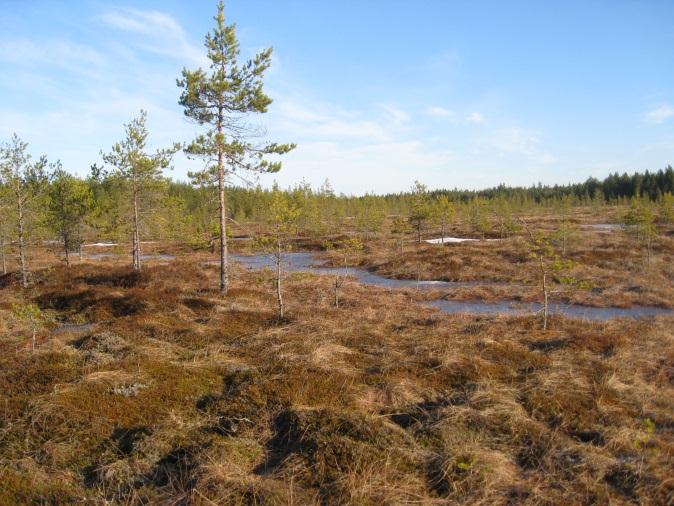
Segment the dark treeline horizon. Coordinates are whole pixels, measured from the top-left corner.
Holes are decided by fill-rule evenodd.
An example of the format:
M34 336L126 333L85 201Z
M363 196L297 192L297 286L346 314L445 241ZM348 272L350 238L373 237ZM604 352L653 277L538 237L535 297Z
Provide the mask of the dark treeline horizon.
M638 197L645 197L655 201L667 193L674 193L674 168L670 164L664 169L653 171L647 170L630 173L615 171L604 178L588 177L584 182L560 184L544 184L540 182L525 186L521 185L513 186L503 182L495 186L479 189L443 188L429 189L429 195L433 197L445 195L452 201L467 202L477 197L489 199L498 198L524 198L538 203L551 199L567 196L574 196L578 199L602 198L607 202L619 199ZM334 196L351 199L361 198L367 195L381 197L386 199L403 197L412 194L411 189L397 192L377 193L373 191L366 191L361 194L338 192ZM168 178L171 185L178 187L193 186L188 180ZM303 180L280 190L289 192L294 187L307 185ZM230 190L235 188L245 190L254 186L228 185ZM276 183L263 189L270 192ZM325 183L330 184L328 178Z
M619 199L637 197L646 197L653 201L657 200L667 193L674 193L674 169L669 164L665 169L661 169L656 172L647 171L641 172L637 171L631 174L615 172L602 179L591 177L580 183L545 185L540 182L529 186L510 186L504 183L491 187L477 190L447 189L437 189L429 191L430 195L436 197L445 194L450 200L459 201L469 201L476 197L491 199L496 198L520 198L524 197L538 203L547 200L567 196L574 196L579 199L602 198L607 202ZM409 191L382 195L386 197L409 195Z

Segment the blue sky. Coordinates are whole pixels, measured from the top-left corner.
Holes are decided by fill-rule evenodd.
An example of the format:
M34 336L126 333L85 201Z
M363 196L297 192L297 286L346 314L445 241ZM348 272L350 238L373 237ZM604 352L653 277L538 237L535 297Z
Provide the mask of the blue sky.
M407 190L416 178L434 188L478 188L500 184L567 183L614 172L662 168L674 160L674 1L562 1L557 2L342 0L281 1L229 0L226 4L227 21L237 23L243 56L249 57L262 48L273 45L275 53L266 88L274 100L269 113L260 118L272 140L298 142L297 150L285 157L283 172L259 179L266 186L276 179L284 187L304 179L317 186L328 177L336 191L354 193ZM211 27L216 1L50 1L0 0L0 140L16 132L30 143L31 152L62 160L66 168L81 175L122 135L122 126L143 108L148 109L151 144L158 147L191 138L201 129L183 118L175 82L182 67L204 66L202 38ZM177 157L172 176L181 180L200 163Z

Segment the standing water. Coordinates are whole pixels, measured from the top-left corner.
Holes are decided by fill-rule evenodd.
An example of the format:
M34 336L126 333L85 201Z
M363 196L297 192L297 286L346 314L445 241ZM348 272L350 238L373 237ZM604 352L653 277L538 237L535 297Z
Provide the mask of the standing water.
M549 305L549 312L573 318L602 321L617 318L640 318L674 314L673 310L658 307L638 306L627 308L610 307L606 308L559 303ZM427 303L446 313L455 314L529 314L541 309L541 305L534 303L513 303L509 302L489 303L478 301L459 301L436 299ZM363 269L350 267L347 273L363 284L386 288L452 289L469 286L501 285L504 283L472 281L468 282L402 280L383 277ZM344 268L324 267L317 264L313 254L305 252L283 254L284 269L291 272L309 272L321 275L335 275L344 273ZM232 255L232 259L249 270L257 270L265 268L272 268L275 264L274 255L261 255L248 256Z

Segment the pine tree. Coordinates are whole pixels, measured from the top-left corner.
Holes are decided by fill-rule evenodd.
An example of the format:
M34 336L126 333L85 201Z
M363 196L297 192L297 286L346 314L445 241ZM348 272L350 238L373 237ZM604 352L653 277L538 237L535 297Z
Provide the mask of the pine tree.
M341 243L340 248L343 255L343 270L342 274L337 273L334 282L334 303L335 307L339 307L340 297L340 290L348 276L349 263L349 259L351 256L360 252L364 249L362 242L357 238L352 238L346 240Z
M415 182L411 190L412 192L412 202L409 217L409 221L416 230L417 234L417 241L419 245L421 242L422 230L426 223L431 217L431 207L429 201L427 187L418 181Z
M111 152L103 155L104 161L115 168L115 173L130 186L131 193L132 219L133 269L141 270L140 223L140 216L142 201L149 191L158 187L163 181L162 170L169 167L172 157L181 147L177 144L170 148L157 150L154 154L146 154L146 147L148 132L146 125L147 113L141 109L140 115L125 126L125 139L113 145Z
M433 214L440 226L441 230L441 244L444 244L444 241L446 229L449 224L453 223L456 217L456 210L454 205L446 195L440 195L436 200L434 204Z
M91 190L85 182L67 173L59 163L52 175L52 180L48 192L47 220L52 229L56 232L63 245L66 266L70 267L69 251L80 250L83 239L83 233L84 221L88 214L92 211L94 204Z
M260 249L274 254L276 268L275 281L279 318L283 320L285 313L285 307L282 288L283 274L282 266L283 264L283 255L288 248L288 237L292 232L302 211L293 200L285 193L275 188L271 196L270 206L268 212L268 223L271 227L271 235L258 238L256 246Z
M636 238L637 242L642 244L646 249L646 263L650 266L652 254L652 250L653 242L657 240L658 232L655 222L655 215L648 200L640 198L634 198L629 209L623 219L627 231L633 233Z
M7 254L6 247L7 249L9 231L11 227L11 195L7 186L0 184L0 216L2 217L0 223L0 261L2 264L2 275L7 274Z
M210 65L209 71L183 69L181 78L176 84L183 89L179 102L188 118L208 128L205 134L198 136L186 149L187 156L203 158L206 162L206 167L203 171L190 174L196 183L217 184L218 192L220 253L220 291L226 293L228 285L227 238L225 187L231 175L237 172L278 172L281 167L280 161L268 161L264 155L283 154L294 148L293 144L257 144L253 142L261 133L251 128L247 120L251 113L265 113L272 100L264 93L262 79L271 62L272 49L263 50L251 60L239 64L239 46L234 25L225 25L224 4L220 1L213 31L205 36L205 45Z
M34 213L35 203L43 194L47 184L46 169L47 162L44 156L35 162L31 162L31 156L26 152L28 144L22 141L15 133L10 142L0 146L0 182L8 188L11 195L12 203L15 210L16 233L18 245L22 284L24 288L28 288L29 276L26 254L27 238Z

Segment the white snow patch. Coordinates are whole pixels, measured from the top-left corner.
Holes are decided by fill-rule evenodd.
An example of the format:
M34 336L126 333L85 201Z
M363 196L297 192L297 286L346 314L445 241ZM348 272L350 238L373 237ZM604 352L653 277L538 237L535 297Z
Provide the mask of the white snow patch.
M480 239L470 238L449 237L439 238L424 241L431 244L441 244L446 243L444 244L460 243L467 242L480 241ZM486 239L486 241L498 241L501 239Z

